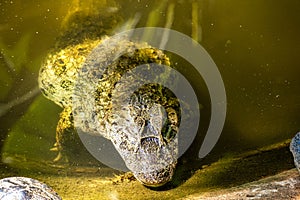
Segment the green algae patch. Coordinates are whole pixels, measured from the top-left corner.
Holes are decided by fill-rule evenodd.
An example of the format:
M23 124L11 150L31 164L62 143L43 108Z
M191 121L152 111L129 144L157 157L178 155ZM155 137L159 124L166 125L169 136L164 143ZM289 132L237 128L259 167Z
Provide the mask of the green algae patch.
M2 158L2 162L8 164L13 167L20 168L27 166L27 168L31 168L35 166L34 168L43 171L51 170L51 165L56 165L67 164L64 162L68 161L68 165L92 165L97 167L103 165L91 156L77 138L73 144L69 144L71 147L68 152L68 160L64 160L60 163L54 163L53 161L59 152L55 151L51 151L55 142L55 133L57 122L59 118L59 112L61 112L61 108L56 105L52 102L40 95L35 99L26 112L14 125L9 132L7 137L4 142L1 154ZM76 132L72 130L71 136L78 137ZM42 167L49 164L50 168Z
M8 136L5 141L3 145L2 154L2 160L7 163L11 163L14 156L15 157L23 157L25 161L28 158L32 160L40 161L51 160L55 157L56 152L51 152L50 149L55 142L55 128L58 118L58 113L61 109L57 106L43 97L42 96L38 96L28 109L25 115L22 116L19 121L17 121L9 132Z

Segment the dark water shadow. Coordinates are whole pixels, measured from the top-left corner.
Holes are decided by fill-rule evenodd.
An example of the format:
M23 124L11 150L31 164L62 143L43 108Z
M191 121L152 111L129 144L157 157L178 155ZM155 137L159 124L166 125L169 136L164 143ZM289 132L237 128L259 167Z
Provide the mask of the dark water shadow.
M155 188L148 188L157 191L167 191L179 187L189 179L193 178L193 181L189 181L190 187L201 188L227 188L237 186L254 181L258 180L265 177L274 175L287 170L295 168L292 155L289 150L289 144L285 143L273 149L249 151L249 153L245 153L240 156L234 156L221 159L217 162L211 163L204 165L204 161L197 160L192 163L184 163L180 160L172 181L161 187Z

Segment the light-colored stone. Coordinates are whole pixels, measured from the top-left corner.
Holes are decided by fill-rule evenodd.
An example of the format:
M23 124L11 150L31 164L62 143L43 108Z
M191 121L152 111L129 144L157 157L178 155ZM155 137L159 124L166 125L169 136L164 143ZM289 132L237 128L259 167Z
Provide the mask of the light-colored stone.
M10 178L5 178L0 180L0 199L3 200L21 200L25 199L40 200L61 200L61 196L60 198L57 193L51 188L45 184L38 181L37 180L25 177L8 177Z
M291 199L296 200L300 199L300 177L298 172L295 168L281 173L276 175L261 179L261 180L245 184L237 187L221 190L214 192L209 192L201 194L194 194L190 196L184 198L181 200L257 200L255 199L264 200L286 200Z

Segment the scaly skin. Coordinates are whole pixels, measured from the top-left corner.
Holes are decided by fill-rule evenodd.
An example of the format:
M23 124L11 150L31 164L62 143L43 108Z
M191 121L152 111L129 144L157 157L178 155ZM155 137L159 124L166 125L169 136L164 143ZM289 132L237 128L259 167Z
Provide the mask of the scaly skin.
M39 85L43 93L46 97L60 106L64 109L60 116L56 131L56 143L54 149L60 151L55 161L60 160L63 156L62 152L67 151L64 147L66 142L72 138L68 135L74 125L72 112L83 112L91 108L95 116L86 116L87 120L92 118L98 122L84 120L77 122L77 127L88 134L99 135L111 140L128 167L133 173L135 177L145 185L156 187L162 185L171 180L177 160L177 142L174 138L178 130L180 118L179 103L175 96L167 89L161 86L154 84L149 84L144 86L132 94L129 100L129 105L116 113L112 114L112 94L118 85L118 82L124 74L138 66L145 64L150 68L149 62L169 66L170 64L169 58L161 51L146 44L139 44L124 40L120 41L116 41L117 46L108 48L98 52L97 59L103 62L109 62L116 48L124 49L124 53L105 68L97 67L90 70L86 64L86 59L90 52L103 42L105 39L87 40L81 43L69 45L62 49L54 50L49 53L43 65L40 70L39 79ZM94 90L93 96L95 103L95 107L82 107L82 105L73 105L72 99L78 98L84 101L84 93L81 89L85 83L95 76L99 77L97 83L91 85ZM116 98L122 99L122 95L127 92L126 87L131 87L126 83L117 88ZM78 81L77 74L83 75L84 70L88 72ZM94 127L99 122L101 126L100 130Z

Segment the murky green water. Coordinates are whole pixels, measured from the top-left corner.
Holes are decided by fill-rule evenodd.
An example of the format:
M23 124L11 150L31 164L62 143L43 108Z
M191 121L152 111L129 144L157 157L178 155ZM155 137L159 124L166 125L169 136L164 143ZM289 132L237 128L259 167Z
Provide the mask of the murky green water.
M91 157L83 149L80 153L71 151L71 167L51 163L57 153L49 151L55 141L55 129L61 109L41 95L37 86L38 71L46 54L53 46L69 18L76 9L88 12L98 9L106 15L116 15L122 18L120 26L129 19L137 19L136 27L152 26L167 27L171 24L171 28L193 37L206 49L216 63L224 81L228 101L226 122L220 140L204 162L197 160L197 155L209 121L210 114L210 101L207 89L201 78L185 60L174 58L180 71L187 77L193 86L203 106L199 134L191 147L183 157L179 167L185 173L184 166L193 171L200 170L201 166L232 154L239 153L282 142L290 138L299 130L300 106L300 80L298 76L300 72L298 54L300 50L300 15L300 2L296 0L280 1L264 0L239 0L167 1L104 1L61 1L57 2L39 1L22 2L13 0L0 2L0 133L2 153L1 177L18 174L38 177L56 187L60 192L73 190L60 188L66 181L62 177L80 184L84 177L83 185L95 192L98 183L104 190L110 199L122 198L129 189L123 189L136 187L151 197L161 197L153 191L145 188L134 182L118 185L115 192L112 185L107 186L104 178L99 178L99 184L97 177L111 176L114 171L106 168ZM240 170L240 176L246 176L245 180L236 181L230 172L219 173L220 179L205 179L206 174L201 171L194 178L175 179L179 184L177 190L171 189L164 193L168 197L180 197L188 194L176 195L187 187L189 192L195 192L212 185L219 187L224 187L249 180L246 170ZM284 147L282 152L274 155L279 155L281 166L264 174L259 174L256 178L292 167L291 157ZM76 198L65 192L64 197ZM222 186L222 179L230 180ZM253 168L260 169L260 163ZM214 168L207 170L214 174ZM270 165L274 164L275 160L270 160ZM94 171L95 167L102 170ZM93 198L89 196L81 199Z

